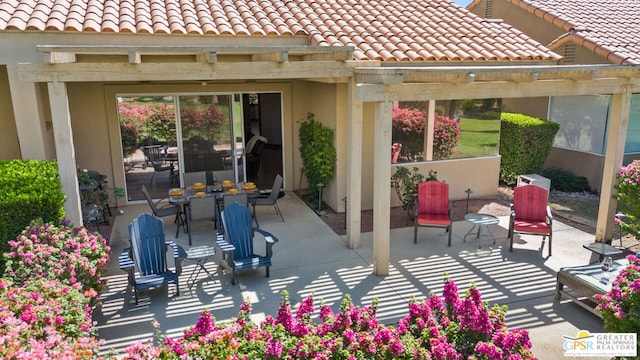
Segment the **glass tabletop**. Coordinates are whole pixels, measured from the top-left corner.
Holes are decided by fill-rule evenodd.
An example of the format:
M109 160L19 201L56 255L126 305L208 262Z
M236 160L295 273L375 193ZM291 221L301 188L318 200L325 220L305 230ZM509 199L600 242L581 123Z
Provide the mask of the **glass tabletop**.
M484 225L494 225L499 223L499 219L498 218L494 216L489 214L473 213L469 213L464 216L464 220L468 222L473 224Z
M187 259L194 260L200 259L207 258L214 256L216 251L214 247L210 246L194 246L186 250L187 258Z

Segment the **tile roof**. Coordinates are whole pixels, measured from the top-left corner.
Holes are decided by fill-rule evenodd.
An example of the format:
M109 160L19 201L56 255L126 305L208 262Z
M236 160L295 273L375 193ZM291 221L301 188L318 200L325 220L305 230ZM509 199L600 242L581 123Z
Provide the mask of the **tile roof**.
M562 46L570 41L582 46L615 64L640 64L640 0L506 0L568 32L549 45L552 49Z
M562 58L511 26L500 22L484 20L448 0L411 1L331 0L122 0L0 0L0 30L27 31L50 31L141 34L176 34L194 36L207 36L224 35L257 37L272 36L282 37L307 36L311 46L354 46L354 60L407 61L545 61L561 62Z

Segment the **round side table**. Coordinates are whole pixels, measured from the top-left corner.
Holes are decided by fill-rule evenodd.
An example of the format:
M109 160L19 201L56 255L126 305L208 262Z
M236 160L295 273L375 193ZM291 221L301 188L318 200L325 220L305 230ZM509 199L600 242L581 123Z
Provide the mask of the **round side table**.
M207 274L210 279L215 281L214 275L205 267L205 263L216 254L216 250L213 246L196 246L190 248L185 251L187 255L186 260L191 260L196 262L196 266L190 275L187 281L188 288L191 288L195 283L199 275L202 270Z
M481 248L480 238L481 238L483 229L486 229L489 237L493 239L493 246L496 242L496 239L489 227L491 225L496 225L499 223L499 219L493 215L478 213L469 213L465 215L464 220L469 223L473 225L464 237L462 242L466 242L466 238L475 231L476 233L476 237L478 240L478 248Z

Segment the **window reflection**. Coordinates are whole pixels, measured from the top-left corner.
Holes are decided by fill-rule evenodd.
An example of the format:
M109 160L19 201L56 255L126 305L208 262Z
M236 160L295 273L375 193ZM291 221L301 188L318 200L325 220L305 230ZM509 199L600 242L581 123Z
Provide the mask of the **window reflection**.
M431 110L429 101L415 102L399 102L393 107L392 132L392 163L407 163L449 159L498 155L498 151L500 131L500 120L502 104L501 99L468 99L431 102Z

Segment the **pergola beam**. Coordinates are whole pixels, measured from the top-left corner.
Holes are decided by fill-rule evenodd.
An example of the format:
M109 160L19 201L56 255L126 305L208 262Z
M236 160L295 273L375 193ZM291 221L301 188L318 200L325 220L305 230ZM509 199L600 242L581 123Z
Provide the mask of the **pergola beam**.
M335 62L277 62L226 62L204 63L142 63L138 64L122 63L76 63L54 64L19 64L19 71L21 81L38 82L49 82L55 80L69 82L81 82L92 81L103 82L126 81L172 81L231 80L275 80L329 78L337 78L345 80L353 76L353 70L349 63Z
M51 55L46 59L50 63L57 63L60 54L104 56L102 55L127 55L132 63L131 59L140 59L144 55L195 55L205 58L211 54L234 55L246 55L255 56L261 62L263 58L274 59L279 62L287 62L290 56L298 56L305 60L316 61L320 56L323 61L348 61L352 59L353 47L349 46L280 46L214 46L210 47L198 46L180 45L168 46L163 45L155 46L104 45L87 46L65 45L38 45L36 51Z
M609 78L605 79L575 81L573 80L557 80L533 81L524 83L508 81L487 81L481 82L476 80L471 83L410 83L387 85L359 84L359 99L366 102L389 101L397 100L410 101L420 101L426 99L438 100L496 98L530 97L549 96L559 96L619 93L623 87L629 86L636 91L640 86L640 78Z

